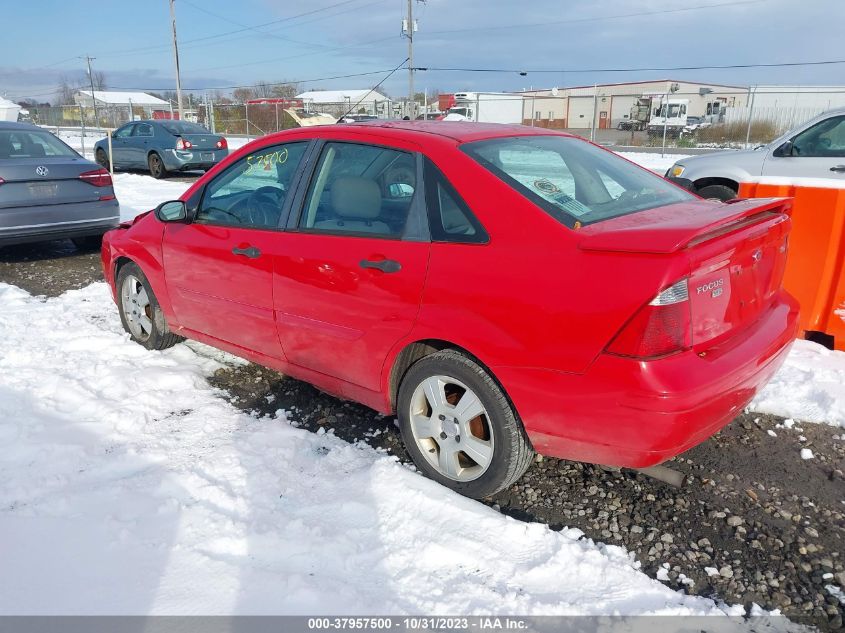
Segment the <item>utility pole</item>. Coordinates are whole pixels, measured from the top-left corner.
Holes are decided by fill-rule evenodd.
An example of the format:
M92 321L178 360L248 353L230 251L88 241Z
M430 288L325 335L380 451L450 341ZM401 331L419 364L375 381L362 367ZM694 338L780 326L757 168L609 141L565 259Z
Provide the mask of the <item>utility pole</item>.
M92 102L94 110L94 122L95 128L99 127L99 123L98 114L96 103L95 91L93 75L91 67L91 61L97 58L93 58L89 56L86 56L85 59L87 63L87 71L89 78L91 90Z
M408 40L408 71L409 89L408 114L409 118L413 120L415 116L415 103L414 74L413 43L414 33L416 30L416 25L413 16L413 4L415 0L407 0L407 17L406 22L403 26L403 31Z
M179 60L177 38L176 22L174 4L174 0L169 0L172 26L173 44L173 48L175 64L176 78L176 85L178 108L180 120L184 120L184 114L182 98Z

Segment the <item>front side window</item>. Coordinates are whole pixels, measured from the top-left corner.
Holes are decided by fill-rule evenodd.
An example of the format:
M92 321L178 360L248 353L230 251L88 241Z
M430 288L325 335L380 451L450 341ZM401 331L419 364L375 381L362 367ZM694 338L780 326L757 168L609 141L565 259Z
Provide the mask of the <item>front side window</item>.
M581 140L562 136L532 136L528 137L510 137L469 143L462 146L462 150L506 183L567 226L584 225L653 208L697 199L693 195L607 151Z
M240 160L212 181L207 187L194 221L200 223L263 228L274 228L278 226L282 210L295 173L307 147L306 141L262 148Z
M310 184L298 227L311 232L344 233L399 238L403 235L416 187L416 160L412 153L376 146L329 141L325 146L318 165Z
M800 157L845 157L845 116L837 116L825 120L818 123L796 136L793 141L792 155Z
M118 129L114 134L116 138L126 138L130 136L136 124L130 124Z

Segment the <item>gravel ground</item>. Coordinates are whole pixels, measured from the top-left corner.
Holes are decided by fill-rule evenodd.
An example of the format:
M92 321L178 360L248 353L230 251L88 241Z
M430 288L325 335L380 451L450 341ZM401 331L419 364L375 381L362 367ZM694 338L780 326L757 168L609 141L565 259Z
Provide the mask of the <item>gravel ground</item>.
M779 609L792 620L814 624L823 630L842 629L845 606L825 587L845 584L845 432L825 425L793 423L770 416L743 414L717 436L674 460L672 466L688 475L688 484L680 490L635 473L552 459L538 459L518 484L484 502L519 520L542 522L557 530L565 525L582 529L589 538L625 547L634 554L645 572L679 590L750 606L753 602L767 609ZM213 380L236 406L261 416L284 409L306 429L331 432L350 441L361 441L408 461L392 418L382 416L362 406L333 398L306 384L252 364L219 370ZM51 296L101 279L98 253L77 251L68 240L0 249L0 281L15 284L35 294ZM801 460L801 448L811 449L814 459Z

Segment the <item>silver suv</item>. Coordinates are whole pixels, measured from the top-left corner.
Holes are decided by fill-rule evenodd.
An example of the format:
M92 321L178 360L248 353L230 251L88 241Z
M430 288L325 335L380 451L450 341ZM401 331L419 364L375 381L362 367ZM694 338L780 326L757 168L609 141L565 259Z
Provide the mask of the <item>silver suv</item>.
M845 107L826 112L791 130L770 143L751 150L722 152L686 158L675 163L666 173L666 177L705 198L728 200L736 198L740 183L801 184L845 188Z

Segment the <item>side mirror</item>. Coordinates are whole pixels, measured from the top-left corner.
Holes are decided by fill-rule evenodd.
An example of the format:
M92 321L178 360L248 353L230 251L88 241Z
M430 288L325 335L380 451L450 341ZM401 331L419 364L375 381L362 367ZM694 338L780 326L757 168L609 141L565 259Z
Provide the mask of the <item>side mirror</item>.
M793 143L790 139L776 149L774 153L775 157L786 157L793 156Z
M110 135L112 139L117 138L117 134L116 131L112 131Z
M188 213L186 203L180 200L175 200L162 203L154 210L155 216L159 221L167 223L188 223Z

